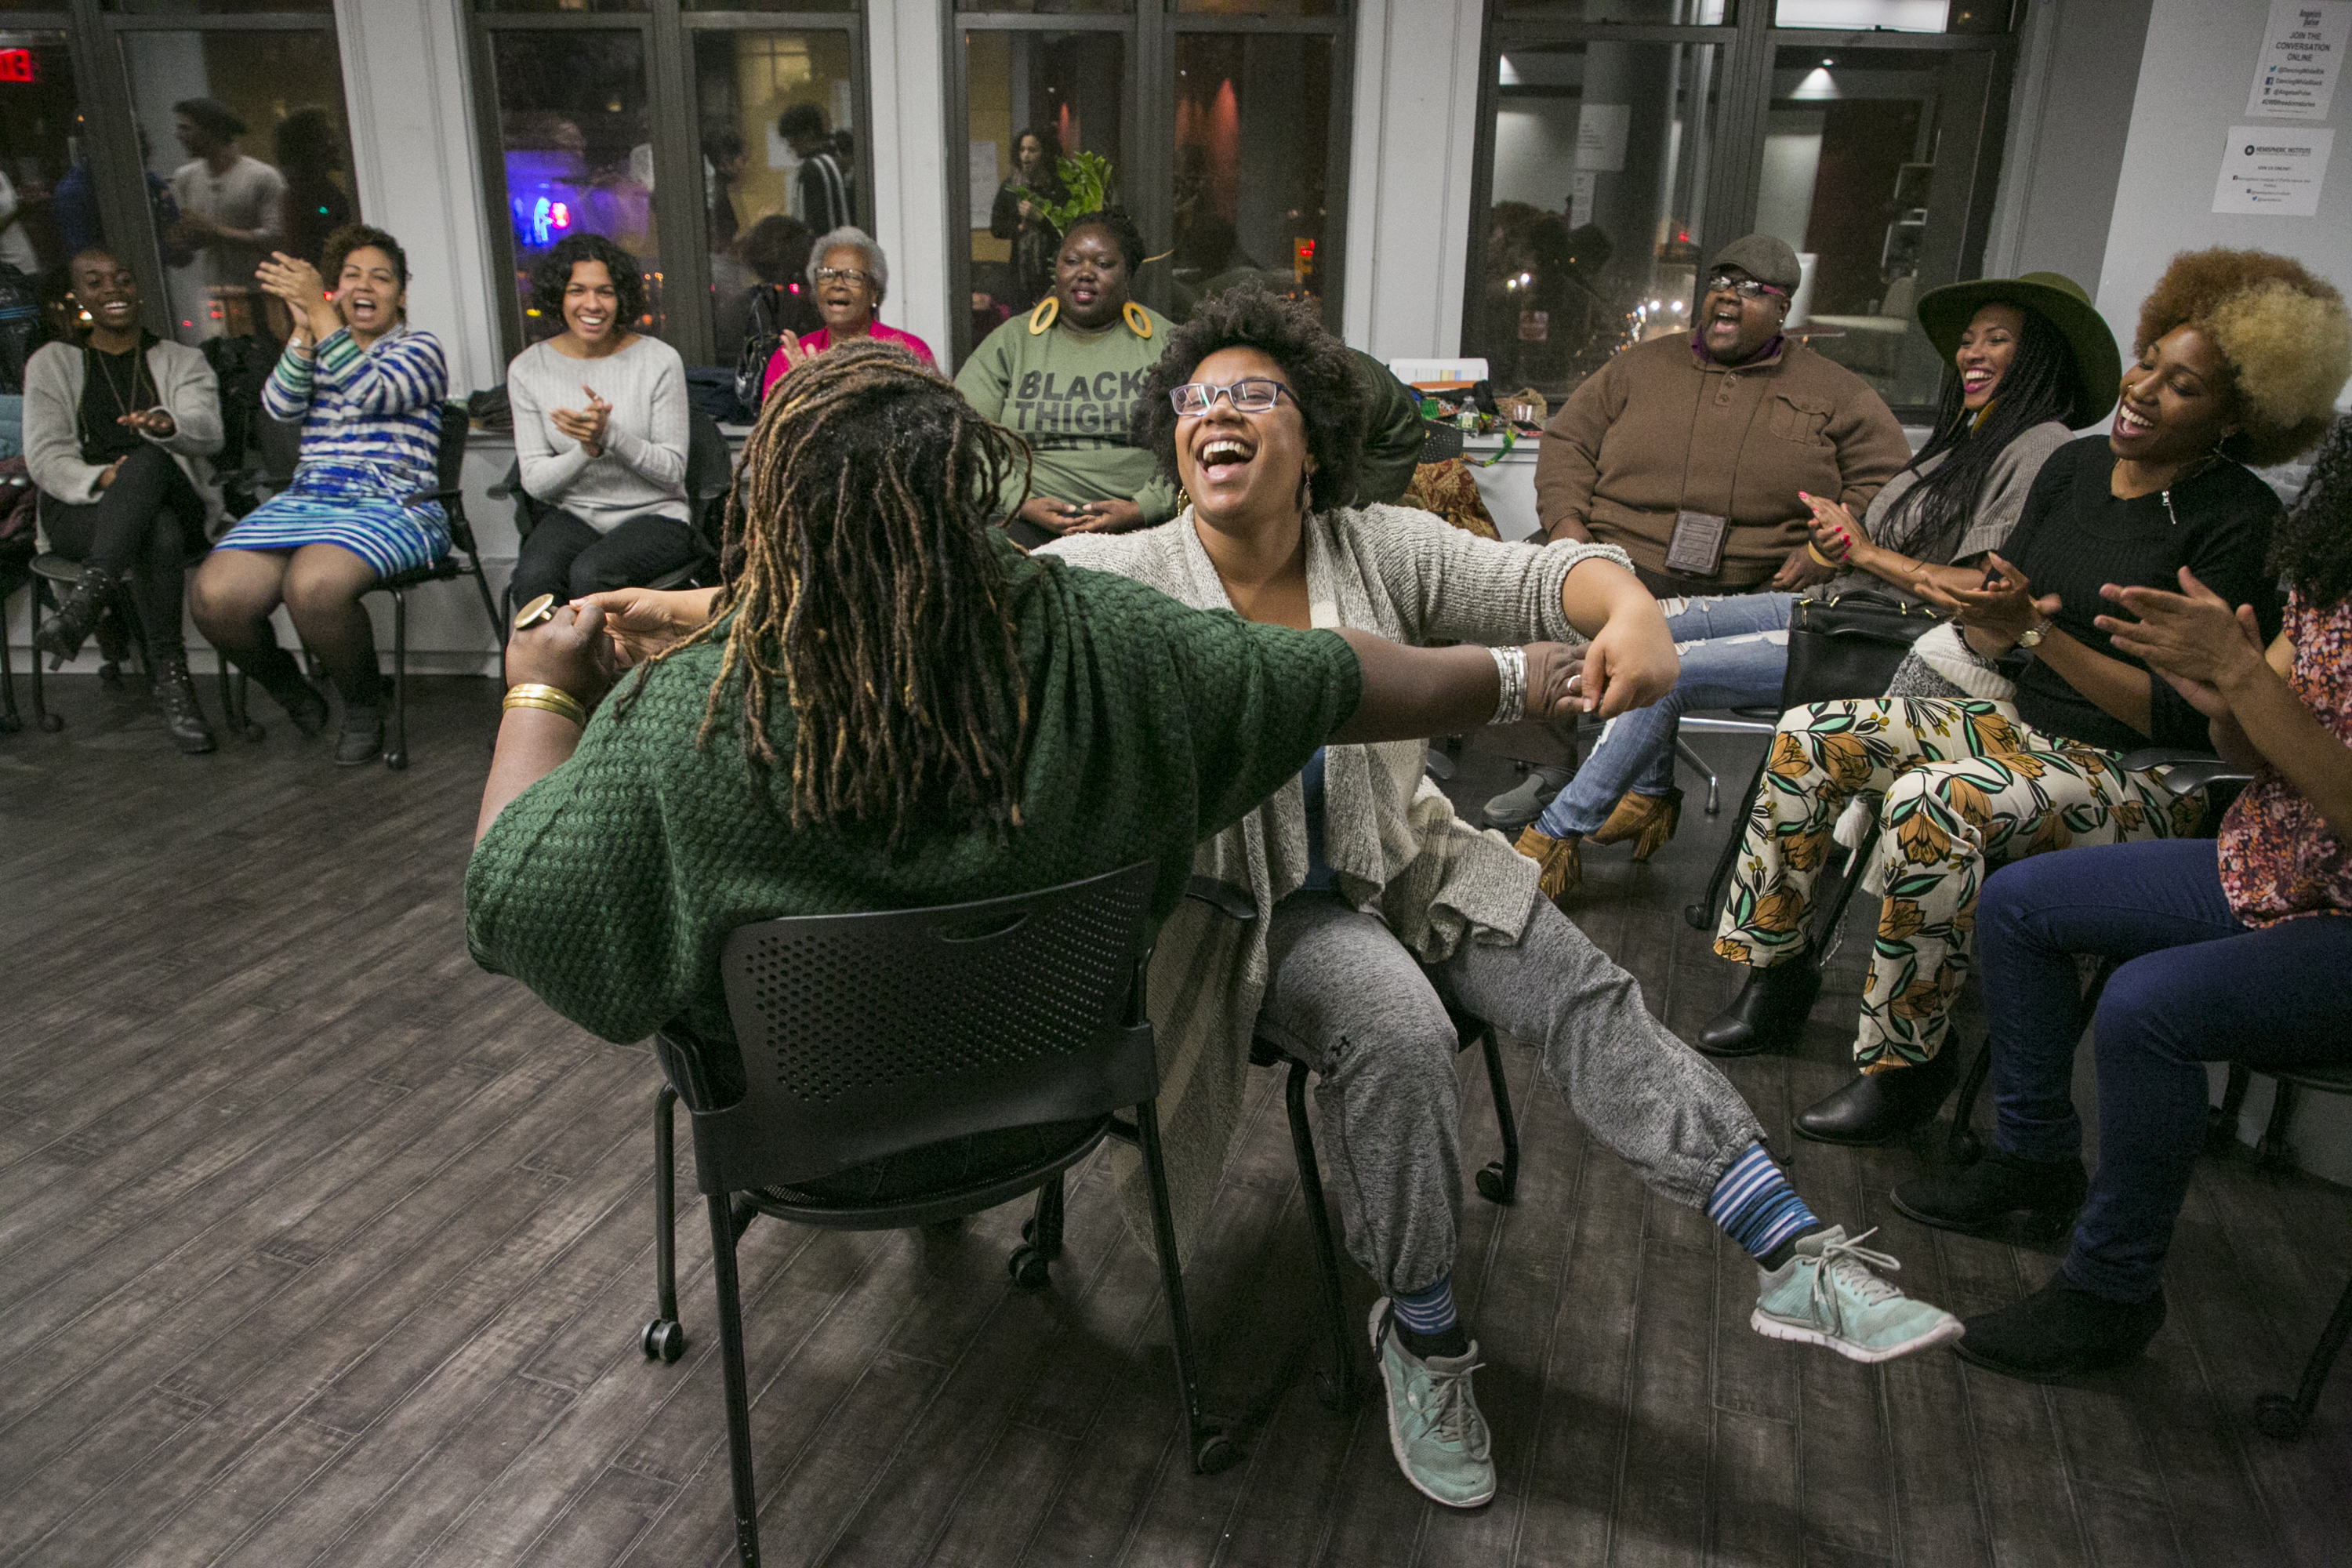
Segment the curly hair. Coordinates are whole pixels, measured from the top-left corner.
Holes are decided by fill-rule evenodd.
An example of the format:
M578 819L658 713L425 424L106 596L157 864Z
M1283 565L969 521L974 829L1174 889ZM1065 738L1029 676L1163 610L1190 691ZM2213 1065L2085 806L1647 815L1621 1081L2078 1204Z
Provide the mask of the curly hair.
M576 263L595 262L604 266L614 289L618 321L625 330L633 328L646 310L646 297L642 272L636 258L618 244L601 235L585 233L568 236L556 244L534 268L531 280L533 302L544 317L562 326L563 296Z
M350 254L357 249L373 247L383 251L393 264L393 271L404 290L411 279L404 250L387 230L363 224L347 224L332 231L324 242L320 272L329 289L332 289Z
M2136 354L2182 325L2195 327L2211 338L2231 368L2229 400L2245 428L2221 445L2224 455L2256 467L2283 463L2310 447L2328 426L2336 396L2352 373L2352 317L2339 290L2291 258L2263 251L2218 248L2177 254L2142 306L2134 346Z
M2273 537L2273 563L2315 610L2327 611L2352 595L2352 414L2337 417L2328 430L2295 501Z
M781 761L770 717L771 694L781 686L790 705L791 824L853 822L886 825L893 850L908 830L950 819L1006 834L1018 826L1028 696L1015 643L1010 578L989 526L992 499L1026 458L1015 437L985 421L952 387L898 346L860 340L823 353L770 397L745 449L725 520L726 584L705 626L647 665L702 641L724 640L696 743L706 744L733 691L743 758L760 787Z
M1305 426L1307 448L1317 466L1310 481L1310 499L1317 510L1347 504L1353 499L1365 441L1369 402L1351 352L1323 327L1313 301L1281 298L1254 284L1242 285L1201 302L1190 321L1172 331L1161 357L1144 375L1135 442L1156 454L1160 473L1181 482L1176 464L1176 416L1169 394L1190 380L1201 362L1223 349L1254 348L1276 363L1290 386Z

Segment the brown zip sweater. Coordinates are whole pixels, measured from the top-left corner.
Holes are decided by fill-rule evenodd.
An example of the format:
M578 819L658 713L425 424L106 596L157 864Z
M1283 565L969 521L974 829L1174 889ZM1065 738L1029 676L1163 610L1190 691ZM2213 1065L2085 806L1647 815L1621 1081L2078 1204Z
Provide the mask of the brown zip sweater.
M1574 391L1546 428L1536 465L1538 513L1547 537L1558 540L1570 521L1583 526L1596 542L1620 545L1643 571L1661 574L1678 509L1727 517L1731 525L1716 577L1686 580L1694 592L1736 592L1763 584L1809 535L1800 490L1840 500L1858 519L1879 490L1910 458L1908 443L1887 405L1855 374L1800 343L1784 340L1743 365L1722 366L1694 349L1692 337L1679 334L1642 342L1620 353Z

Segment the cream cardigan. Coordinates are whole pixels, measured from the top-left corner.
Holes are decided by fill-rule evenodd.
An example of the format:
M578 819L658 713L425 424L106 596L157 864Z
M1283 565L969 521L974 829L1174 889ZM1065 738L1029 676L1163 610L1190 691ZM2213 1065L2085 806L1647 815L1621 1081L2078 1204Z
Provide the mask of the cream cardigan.
M1160 1110L1181 1253L1189 1254L1204 1219L1242 1108L1251 1037L1268 978L1266 913L1304 884L1308 866L1303 793L1294 778L1244 820L1200 846L1192 865L1195 889L1161 929L1150 968L1150 1007L1162 1068ZM1561 607L1569 571L1592 558L1631 567L1616 547L1562 542L1541 548L1485 541L1417 510L1379 504L1309 514L1306 525L1307 580L1314 626L1364 630L1408 646L1446 641L1509 647L1538 640L1582 643ZM1342 895L1358 909L1376 915L1424 963L1444 960L1464 940L1516 943L1537 895L1538 868L1499 835L1465 822L1425 774L1423 742L1326 748L1326 855ZM1123 535L1075 534L1043 548L1073 564L1128 576L1196 609L1234 610L1187 510L1168 523ZM1119 1174L1131 1224L1141 1214L1140 1165L1121 1151Z
M27 362L25 374L24 443L28 472L38 489L75 506L96 502L102 467L83 462L75 426L85 382L85 360L79 343L51 342L37 350ZM169 452L205 504L206 536L216 537L227 521L209 459L224 444L216 381L202 353L174 342L159 340L149 346L146 358L163 406L172 415L176 428L172 436L161 438L141 433L142 439Z

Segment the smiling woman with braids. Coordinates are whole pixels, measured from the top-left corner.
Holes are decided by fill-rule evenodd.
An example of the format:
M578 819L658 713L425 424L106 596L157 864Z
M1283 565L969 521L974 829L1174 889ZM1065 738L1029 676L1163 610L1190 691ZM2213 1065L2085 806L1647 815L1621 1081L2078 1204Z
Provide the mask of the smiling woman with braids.
M1156 920L1181 897L1195 843L1243 816L1327 740L1391 740L1483 723L1496 712L1504 669L1525 664L1528 711L1566 714L1576 660L1555 643L1498 655L1478 647L1409 651L1368 636L1255 626L1188 609L1126 580L1023 556L989 525L989 500L1020 473L1020 449L933 374L888 345L849 344L817 357L771 400L748 446L728 525L726 587L688 595L625 590L578 602L509 643L508 696L467 879L468 938L484 966L520 978L560 1013L611 1041L636 1041L674 1020L712 1043L731 1040L718 961L734 926L775 916L940 905L1036 889L1147 859L1157 862ZM614 650L646 666L591 719L612 679Z

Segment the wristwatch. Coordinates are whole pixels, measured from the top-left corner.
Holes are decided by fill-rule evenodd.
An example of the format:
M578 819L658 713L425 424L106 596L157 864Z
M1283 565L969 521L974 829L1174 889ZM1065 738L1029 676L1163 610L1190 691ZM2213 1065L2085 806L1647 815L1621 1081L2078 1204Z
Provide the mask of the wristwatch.
M2045 617L2019 637L2015 646L2021 648L2031 650L2038 647L2046 635L2054 626L2054 621Z

